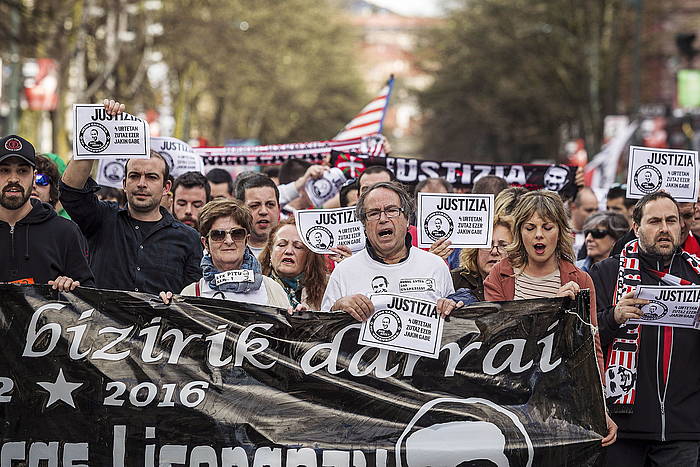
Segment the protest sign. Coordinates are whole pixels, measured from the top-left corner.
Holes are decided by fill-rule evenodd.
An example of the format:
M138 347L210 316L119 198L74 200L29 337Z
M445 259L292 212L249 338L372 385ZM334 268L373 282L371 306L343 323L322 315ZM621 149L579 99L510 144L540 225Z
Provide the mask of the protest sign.
M314 207L321 207L327 201L334 197L339 191L346 179L341 169L337 168L332 168L321 177L317 179L309 178L305 185L305 190Z
M158 152L164 159L168 165L171 175L176 178L186 172L192 171L203 173L203 166L201 157L195 153L188 144L178 139L170 137L150 137L150 146L151 150ZM122 181L124 177L126 158L104 158L99 161L96 181L99 185L120 188L122 187Z
M471 188L478 179L488 175L494 175L503 178L512 186L521 186L529 190L546 189L557 192L565 199L572 199L576 194L578 189L575 182L577 168L569 165L509 164L474 163L450 161L437 161L405 157L376 157L350 151L335 150L331 152L330 166L343 169L348 177L358 177L367 167L377 165L386 167L394 172L399 182L408 185L414 185L427 178L436 177L443 178L457 188Z
M354 252L362 250L365 246L366 239L363 224L356 218L354 206L349 208L295 210L295 217L298 233L304 244L312 251L319 254L332 254L331 248L341 245L347 246Z
M648 194L662 190L668 193L679 202L696 202L698 195L698 179L700 175L698 164L698 152L694 151L650 148L632 146L629 153L626 197L634 199L638 199Z
M661 326L670 326L687 328L700 329L699 311L700 307L700 286L681 286L677 287L640 285L636 288L635 298L645 299L651 302L641 307L643 314L641 319L630 319L627 323Z
M418 246L422 248L430 247L434 242L443 238L450 239L452 247L461 248L469 247L474 248L485 248L491 246L494 212L494 195L487 194L418 193L417 227L418 231Z
M280 309L198 297L177 297L167 308L151 294L79 288L70 293L60 293L47 286L0 285L0 408L3 414L0 438L2 464L119 466L146 465L271 466L386 466L469 465L477 461L501 466L598 465L602 456L600 441L606 431L605 412L591 326L581 321L589 316L588 300L573 302L561 298L481 304L453 313L444 326L439 360L356 345L361 324L345 313L288 313Z
M433 358L438 358L441 346L443 326L444 322L437 310L434 302L407 297L401 295L385 293L369 295L375 310L369 319L363 322L358 340L358 344Z
M148 122L125 112L118 115L108 115L102 105L73 104L73 126L74 130L73 141L73 158L77 160L84 159L96 160L96 159L120 157L125 158L149 158L150 138Z

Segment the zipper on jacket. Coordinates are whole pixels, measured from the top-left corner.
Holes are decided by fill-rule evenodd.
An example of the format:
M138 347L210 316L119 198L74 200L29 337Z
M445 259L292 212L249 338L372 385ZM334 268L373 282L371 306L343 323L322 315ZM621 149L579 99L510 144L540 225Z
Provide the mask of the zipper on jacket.
M15 227L14 225L10 225L10 231L9 231L11 239L11 251L13 262L13 266L14 264L15 255L14 240L14 235Z
M664 384L663 397L661 395L661 390L659 378L659 373L664 371L663 365L663 361L660 357L660 350L664 343L661 331L662 331L662 327L660 325L657 329L657 357L656 364L657 394L660 405L661 425L661 440L662 442L666 441L666 428L665 405L665 400L667 393L667 389L670 376L670 369L672 357L673 346L671 346L668 365L668 375L665 375L666 379ZM670 273L673 262L673 256L668 269L669 273ZM657 260L657 268L661 268L661 265ZM662 285L660 280L657 285Z

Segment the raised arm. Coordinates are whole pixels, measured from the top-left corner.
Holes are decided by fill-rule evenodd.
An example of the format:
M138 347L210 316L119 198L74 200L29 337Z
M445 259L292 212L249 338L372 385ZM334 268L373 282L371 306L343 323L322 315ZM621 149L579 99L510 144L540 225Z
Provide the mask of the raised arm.
M62 177L63 183L72 188L78 189L82 189L90 176L93 166L94 160L78 160L72 159L68 165ZM111 115L116 115L123 112L125 110L125 106L116 101L105 99L103 104L107 113Z

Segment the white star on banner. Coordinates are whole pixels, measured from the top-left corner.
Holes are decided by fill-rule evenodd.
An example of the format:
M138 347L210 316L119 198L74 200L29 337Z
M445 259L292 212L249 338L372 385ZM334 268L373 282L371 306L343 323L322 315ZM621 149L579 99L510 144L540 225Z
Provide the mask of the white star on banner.
M64 376L62 368L60 370L55 383L47 382L37 382L37 384L49 392L49 399L47 403L46 408L59 401L62 401L75 409L75 404L73 399L72 392L84 384L82 383L75 383L67 382Z

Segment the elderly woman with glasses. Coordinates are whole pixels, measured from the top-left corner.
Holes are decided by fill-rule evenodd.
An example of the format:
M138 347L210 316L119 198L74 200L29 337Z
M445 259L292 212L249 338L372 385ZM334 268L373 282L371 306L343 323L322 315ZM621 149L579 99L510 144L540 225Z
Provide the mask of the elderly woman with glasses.
M449 297L456 301L461 300L466 304L478 301L484 301L484 290L483 281L488 275L491 270L499 261L505 257L506 247L513 241L512 230L512 221L507 217L497 217L494 222L492 241L491 247L481 248L463 248L460 254L460 263L459 267L451 271L454 286L456 294Z
M624 215L613 211L605 211L591 215L584 224L583 227L587 256L583 259L577 261L576 266L582 270L588 272L592 265L609 257L612 250L616 242L628 232L628 222Z
M263 275L260 264L247 244L252 227L252 217L250 212L236 201L228 199L217 199L206 204L199 214L201 241L207 253L203 257L201 263L203 278L181 290L181 295L206 297L279 307L289 309L290 305L287 295L279 283L269 277ZM161 297L167 304L172 296L171 292L161 292Z

